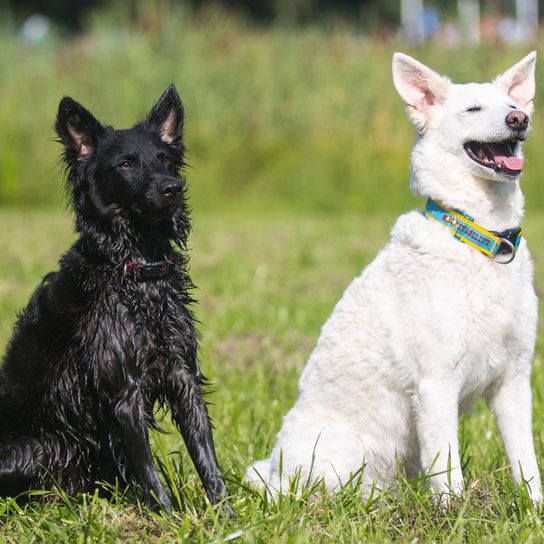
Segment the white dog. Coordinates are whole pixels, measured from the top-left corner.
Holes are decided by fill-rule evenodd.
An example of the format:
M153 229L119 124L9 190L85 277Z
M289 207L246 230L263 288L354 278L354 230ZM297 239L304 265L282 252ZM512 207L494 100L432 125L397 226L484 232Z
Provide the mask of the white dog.
M537 323L537 300L532 284L533 266L525 241L519 233L524 201L518 181L523 165L520 143L527 135L535 88L535 51L488 84L454 84L409 56L398 53L393 56L393 81L418 132L412 155L411 187L416 194L429 199L426 208L401 216L392 230L391 240L372 263L351 283L323 328L316 347L300 379L298 400L285 418L270 459L250 465L245 478L257 484L265 483L272 492L286 492L288 477L299 473L302 481L321 478L332 491L363 468L363 485L386 486L394 482L399 461L409 479L425 472L440 502L448 505L450 495L463 492L458 436L458 414L480 395L486 399L497 420L515 482L526 482L534 502L541 502L541 483L533 444L530 378Z

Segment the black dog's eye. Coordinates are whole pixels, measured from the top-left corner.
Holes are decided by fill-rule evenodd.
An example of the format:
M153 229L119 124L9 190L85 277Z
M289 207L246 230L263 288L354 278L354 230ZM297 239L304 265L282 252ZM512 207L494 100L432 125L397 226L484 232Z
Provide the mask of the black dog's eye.
M124 160L119 163L119 167L123 169L130 169L134 167L133 163L131 161L127 160Z
M478 112L482 110L482 107L480 106L474 106L464 110L467 112Z
M169 156L165 155L163 155L159 157L162 163L167 167L171 167L173 163L173 159Z

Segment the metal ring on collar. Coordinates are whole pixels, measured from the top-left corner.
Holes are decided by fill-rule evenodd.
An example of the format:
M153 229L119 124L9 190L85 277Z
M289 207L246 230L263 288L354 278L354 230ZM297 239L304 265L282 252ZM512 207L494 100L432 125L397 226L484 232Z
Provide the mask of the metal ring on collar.
M501 264L508 264L514 260L516 253L516 249L512 243L508 240L504 238L500 238L502 243L507 245L509 251L510 252L506 254L506 258L505 260L501 260L497 258L499 254L499 251L493 258L493 259L496 263Z

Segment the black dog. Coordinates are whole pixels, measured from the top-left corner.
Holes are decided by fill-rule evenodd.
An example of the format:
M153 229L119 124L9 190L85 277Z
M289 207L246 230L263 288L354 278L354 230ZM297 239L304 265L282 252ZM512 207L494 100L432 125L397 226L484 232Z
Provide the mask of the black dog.
M202 379L197 358L197 333L189 305L193 302L188 292L192 285L183 251L190 227L185 204L185 185L180 173L184 165L183 108L175 88L170 85L144 121L125 131L101 125L87 110L69 97L60 102L55 129L64 147L68 191L74 210L79 238L61 260L59 272L48 273L19 318L0 373L0 496L11 496L29 489L62 486L69 494L94 490L98 481L136 485L147 505L170 509L170 502L154 465L147 430L158 427L153 416L156 402L171 408L173 419L182 436L212 504L226 498L226 490L215 455L211 426L203 396Z

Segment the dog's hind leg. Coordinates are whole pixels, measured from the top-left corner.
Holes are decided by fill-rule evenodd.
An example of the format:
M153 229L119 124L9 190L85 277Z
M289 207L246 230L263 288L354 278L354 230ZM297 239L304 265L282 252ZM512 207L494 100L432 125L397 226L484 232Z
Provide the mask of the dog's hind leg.
M144 501L148 507L153 508L157 506L157 501L166 511L171 512L171 502L161 482L152 457L145 414L145 403L139 387L131 383L118 399L113 408L113 414L117 423L116 430L111 446L119 466L120 471L126 479L132 480L144 492Z
M21 438L9 444L0 447L0 497L13 497L30 490L42 487L42 479L45 474L46 470L44 466L47 462L48 456L42 442L36 439L30 438Z
M212 432L212 427L198 378L181 368L174 368L167 379L166 386L167 400L171 408L173 421L181 432L189 453L201 480L210 502L215 505L222 501L222 508L225 515L232 517L234 513L227 501L228 493L216 456Z

